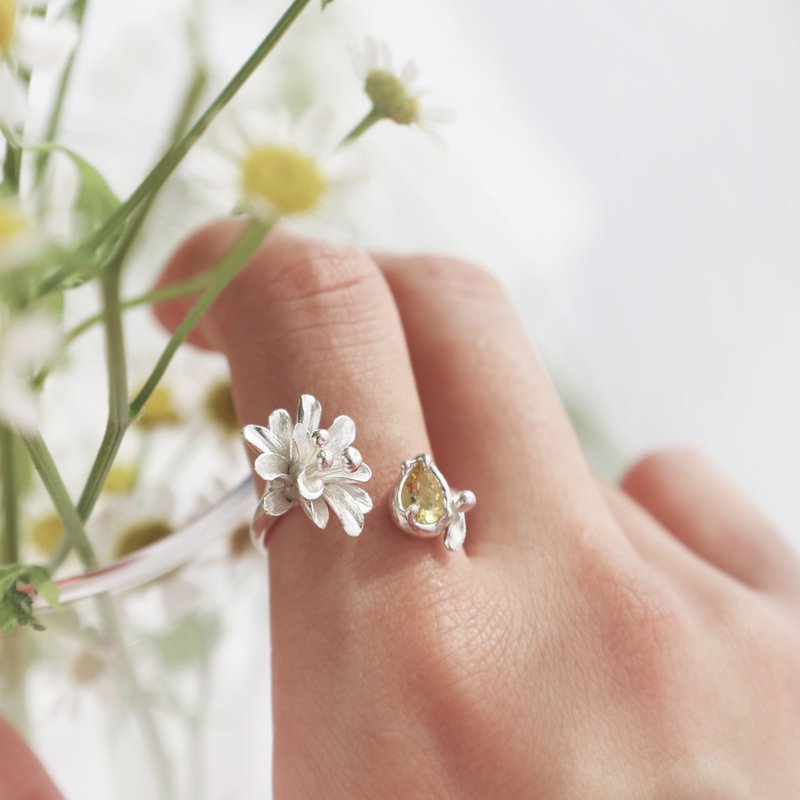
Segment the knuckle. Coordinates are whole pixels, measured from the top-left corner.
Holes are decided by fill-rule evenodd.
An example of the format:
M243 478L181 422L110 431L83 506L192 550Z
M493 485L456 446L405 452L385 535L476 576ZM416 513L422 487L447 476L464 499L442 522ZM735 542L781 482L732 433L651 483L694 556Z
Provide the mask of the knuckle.
M304 303L315 304L329 302L331 297L348 294L348 290L380 285L380 275L368 257L357 248L323 243L300 242L293 247L291 252L282 258L267 262L265 287L276 301L287 303Z
M589 639L589 651L599 655L598 663L602 668L613 693L630 700L651 703L667 702L673 699L676 677L683 667L681 661L689 647L690 627L686 613L677 596L635 560L599 552L596 548L585 545L574 549L571 579L579 598L579 611L588 623L583 635Z
M420 281L434 291L454 295L460 300L487 302L504 301L504 293L497 279L487 270L468 261L444 256L429 256L419 259L413 279L418 285Z
M678 447L673 448L655 450L642 456L626 473L622 479L621 484L625 490L633 493L658 488L673 471L683 465L695 463L706 458L701 452L690 447Z

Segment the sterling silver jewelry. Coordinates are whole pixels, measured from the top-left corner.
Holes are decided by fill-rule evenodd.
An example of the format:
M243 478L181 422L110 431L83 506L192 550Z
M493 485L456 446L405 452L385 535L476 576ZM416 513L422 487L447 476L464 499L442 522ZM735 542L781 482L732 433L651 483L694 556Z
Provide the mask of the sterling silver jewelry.
M266 481L264 493L251 525L251 539L258 550L264 550L270 527L267 517L279 517L299 504L310 520L320 528L325 528L329 520L329 508L338 517L346 533L351 536L359 536L364 527L364 514L372 510L372 501L368 493L356 484L368 482L372 473L353 444L356 432L355 424L349 416L337 416L328 429L320 428L321 404L312 395L304 394L299 399L296 422L292 423L288 410L278 409L269 415L267 427L247 424L241 431L243 439L257 455L254 464L255 472Z
M404 531L412 535L425 538L437 536L444 530L444 546L451 551L456 551L463 545L466 534L466 524L465 513L475 507L477 496L470 490L452 491L444 477L427 454L420 454L415 458L404 462L401 468L401 476L391 496L391 511L396 524Z

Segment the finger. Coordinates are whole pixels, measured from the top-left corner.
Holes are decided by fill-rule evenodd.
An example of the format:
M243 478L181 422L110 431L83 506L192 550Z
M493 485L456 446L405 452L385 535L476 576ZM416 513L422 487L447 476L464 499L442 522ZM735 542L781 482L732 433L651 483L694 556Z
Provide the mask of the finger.
M34 798L38 800L60 800L63 796L55 786L36 757L10 725L0 717L0 798Z
M441 562L441 541L412 540L395 528L388 513L388 499L403 460L430 449L400 321L391 294L377 266L363 253L277 235L271 236L208 312L197 333L202 342L225 353L230 364L235 405L241 423L266 424L268 412L279 407L293 412L301 393L313 394L323 403L323 425L330 425L336 415L348 415L355 420L358 432L355 444L374 473L367 486L375 507L367 517L365 534L356 540L347 538L332 513L327 531L317 531L300 509L294 509L277 521L270 535L270 566L277 592L285 585L292 595L300 585L305 593L318 575L342 580L335 567L351 572L368 561L378 570L387 570L387 560L396 568L427 556ZM165 272L163 282L181 281L218 260L237 233L238 223L224 222L201 231L177 252ZM174 326L185 314L186 301L162 305L157 313L166 326Z
M402 258L384 256L379 258L401 314L429 432L438 462L453 486L475 490L479 502L469 517L471 532L467 539L468 551L490 553L496 548L530 546L537 549L549 531L572 529L582 534L603 528L597 521L609 516L560 401L503 292L488 273L465 263L436 257ZM515 524L503 527L496 524L496 513L501 507L516 511ZM550 537L557 545L570 546L569 537Z
M643 506L684 544L702 558L745 584L758 589L796 592L800 577L800 565L786 542L759 510L714 466L703 456L687 450L672 450L655 453L638 462L622 480L622 488Z

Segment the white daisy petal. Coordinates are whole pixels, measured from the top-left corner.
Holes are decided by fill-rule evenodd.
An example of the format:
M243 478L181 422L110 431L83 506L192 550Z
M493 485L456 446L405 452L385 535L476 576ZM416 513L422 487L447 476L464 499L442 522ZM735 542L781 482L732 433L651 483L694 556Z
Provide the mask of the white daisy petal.
M284 458L288 458L288 448L268 429L262 426L256 425L247 425L242 430L242 437L247 444L260 453L270 453L281 456Z
M289 413L284 409L278 409L270 414L268 422L269 430L282 442L288 442L292 433L293 425Z
M0 123L9 127L17 127L23 125L27 112L27 97L24 83L14 74L6 63L0 60Z
M260 454L256 459L254 465L254 469L259 476L266 480L272 480L288 475L289 464L284 456L270 452Z
M409 61L405 65L402 70L399 77L406 87L406 88L410 88L418 78L419 72L417 65L413 61Z
M329 518L329 509L323 498L320 497L314 500L306 500L305 498L301 501L304 510L311 521L319 528L324 529L327 525Z
M320 402L313 396L308 394L303 394L300 399L298 406L297 417L297 422L305 427L308 433L312 433L319 428L322 410Z
M76 45L78 37L78 29L74 22L66 19L50 21L38 16L29 16L19 22L14 43L14 52L17 59L24 68L31 70L38 68L51 68L67 57Z
M349 535L354 537L359 536L363 529L364 523L364 514L355 499L341 486L337 484L330 484L325 487L324 496L330 507L340 520L345 531Z
M310 474L306 469L297 476L297 489L301 496L308 500L314 500L321 497L325 488L325 484L322 478L319 474Z
M23 433L31 433L36 431L40 422L40 415L36 397L22 382L8 380L0 384L0 418L10 427L18 430Z
M312 154L324 154L326 149L330 146L333 139L335 116L332 110L327 107L312 107L300 116L296 121L294 127L294 139L298 147Z
M459 513L449 525L444 539L444 543L447 549L451 551L456 551L460 549L465 541L466 531L466 523L464 513Z
M265 512L271 516L280 516L287 512L292 507L292 502L286 498L282 488L268 492L262 499L262 506Z
M24 380L46 365L58 352L62 339L60 328L53 319L43 314L31 313L15 317L2 334L2 369L11 373Z
M329 435L329 440L325 447L329 452L337 455L354 442L356 434L356 429L354 421L350 417L342 415L337 417L328 429Z

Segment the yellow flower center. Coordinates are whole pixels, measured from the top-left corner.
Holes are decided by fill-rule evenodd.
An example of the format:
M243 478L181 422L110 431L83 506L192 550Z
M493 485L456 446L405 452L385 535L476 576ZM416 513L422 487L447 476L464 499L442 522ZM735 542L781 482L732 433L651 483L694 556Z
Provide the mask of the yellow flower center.
M328 181L316 161L309 156L295 149L271 145L265 145L251 149L241 162L241 173L242 189L247 197L261 203L269 210L280 216L309 212L318 207L328 189Z
M393 73L382 70L373 70L367 75L364 88L373 105L373 112L382 118L390 119L401 125L410 125L418 122L420 108L419 99L409 94L403 82Z
M225 434L237 434L240 428L236 415L230 383L224 379L212 385L205 396L203 404L207 417Z
M15 28L15 21L17 8L17 4L16 0L0 0L0 55L4 51L10 48L13 39Z
M178 425L182 420L181 416L176 407L172 393L166 386L161 385L156 388L147 401L137 422L140 427L146 430L151 430L158 427L168 427Z
M64 532L64 528L63 523L59 516L54 513L43 517L33 522L31 526L29 534L31 542L38 552L44 555L50 555L54 552L58 545Z
M102 491L111 494L128 494L135 488L138 477L138 470L134 465L124 464L115 464L110 470Z
M75 659L71 667L71 674L76 683L83 685L92 683L100 677L106 670L106 663L105 661L89 651L82 651Z
M116 559L123 558L137 551L166 537L172 533L173 529L165 520L151 520L137 523L122 533L115 543L112 556Z
M10 242L22 234L26 232L28 225L26 218L22 215L16 205L8 201L0 200L0 245ZM3 13L3 0L0 0L0 52L2 49Z

